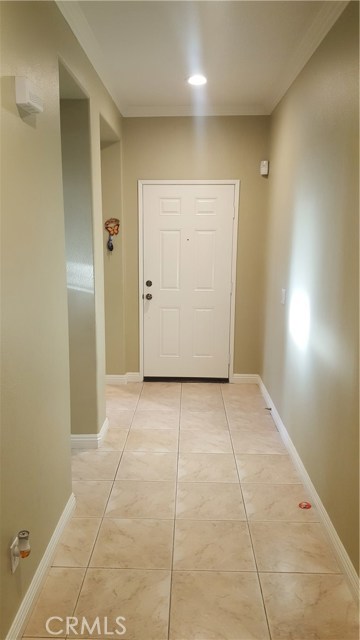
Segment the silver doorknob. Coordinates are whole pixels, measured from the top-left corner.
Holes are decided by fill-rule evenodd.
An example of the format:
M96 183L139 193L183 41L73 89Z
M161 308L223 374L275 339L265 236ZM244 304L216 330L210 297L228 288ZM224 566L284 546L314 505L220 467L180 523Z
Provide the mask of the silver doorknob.
M148 293L147 295L146 293L146 298L147 300L151 300L152 298L152 294Z

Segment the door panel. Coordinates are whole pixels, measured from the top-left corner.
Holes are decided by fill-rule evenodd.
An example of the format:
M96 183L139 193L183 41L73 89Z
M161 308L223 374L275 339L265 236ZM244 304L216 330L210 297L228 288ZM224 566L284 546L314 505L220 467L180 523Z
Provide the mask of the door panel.
M231 278L235 184L143 184L143 207L144 285L147 280L153 281L151 289L144 287L145 294L151 292L152 300L144 300L143 309L144 345L144 376L228 377L230 324Z
M180 261L181 239L180 231L161 231L160 234L161 238L160 243L160 286L161 290L179 290L180 286Z
M216 231L208 230L210 231L195 231L195 247L194 258L196 261L195 265L196 283L195 291L214 291L215 264L215 253Z
M168 308L162 308L160 311L160 357L173 357L180 358L180 309L176 308L172 309Z
M193 357L211 358L214 357L214 351L213 347L215 339L214 332L214 309L193 309Z

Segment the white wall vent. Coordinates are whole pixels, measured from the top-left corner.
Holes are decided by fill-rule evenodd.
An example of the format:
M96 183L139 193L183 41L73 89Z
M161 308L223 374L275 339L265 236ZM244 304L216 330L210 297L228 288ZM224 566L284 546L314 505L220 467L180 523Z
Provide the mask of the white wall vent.
M15 80L16 105L30 114L34 114L43 112L44 107L42 98L39 96L39 92L36 86L25 77L16 77Z

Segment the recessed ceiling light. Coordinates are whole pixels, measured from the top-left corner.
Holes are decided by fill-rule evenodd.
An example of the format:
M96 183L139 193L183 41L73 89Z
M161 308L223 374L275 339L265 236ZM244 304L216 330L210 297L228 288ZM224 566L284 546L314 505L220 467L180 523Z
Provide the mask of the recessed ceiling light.
M190 77L189 76L188 83L192 85L197 86L203 85L207 83L207 81L206 77L200 74L197 74Z

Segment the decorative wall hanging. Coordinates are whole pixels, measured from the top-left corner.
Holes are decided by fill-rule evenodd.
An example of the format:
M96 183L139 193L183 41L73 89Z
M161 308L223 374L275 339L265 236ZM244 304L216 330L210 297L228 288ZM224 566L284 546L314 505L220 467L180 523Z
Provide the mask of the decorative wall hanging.
M117 235L119 233L119 229L120 223L119 219L113 218L109 218L105 223L105 228L107 232L108 230L109 235L107 243L107 247L110 252L113 251L114 246L113 245L113 236Z

